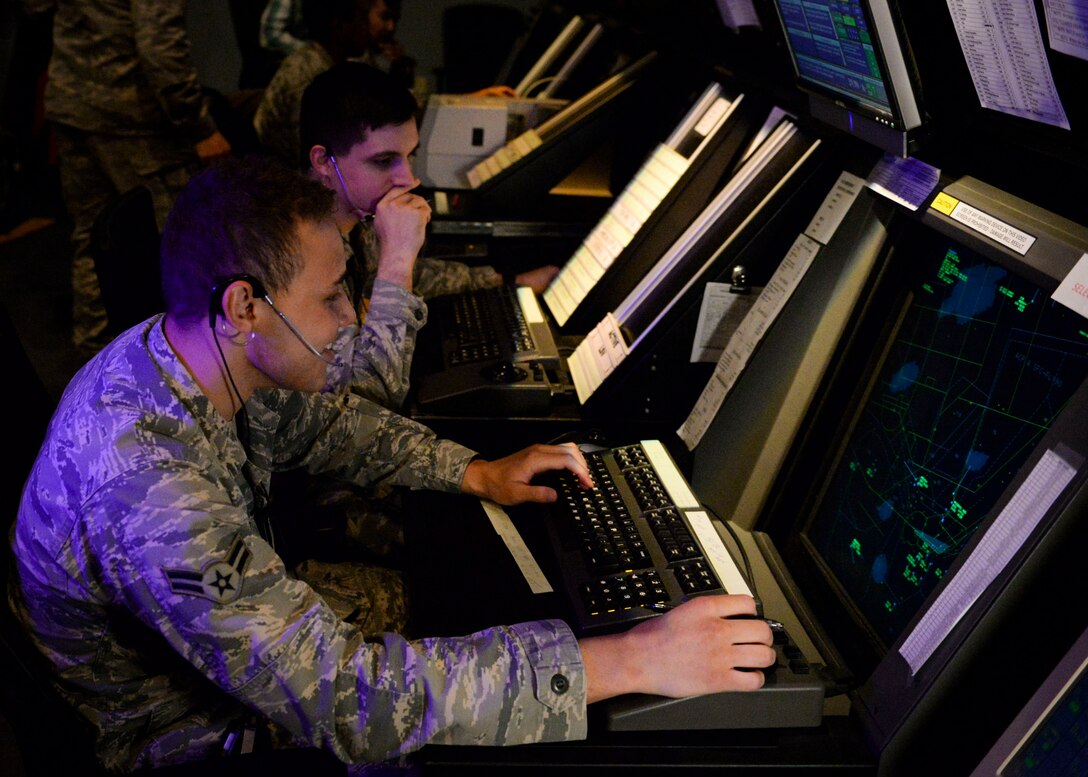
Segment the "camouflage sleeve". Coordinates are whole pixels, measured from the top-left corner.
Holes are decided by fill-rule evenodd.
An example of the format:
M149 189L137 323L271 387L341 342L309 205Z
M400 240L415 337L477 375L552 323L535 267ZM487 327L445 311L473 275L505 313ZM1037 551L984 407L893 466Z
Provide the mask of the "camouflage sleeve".
M337 343L338 351L343 357L340 363L329 368L327 390L337 391L348 389L387 408L396 409L401 406L409 388L410 369L418 330L426 323L427 313L426 305L419 297L382 279L376 279L364 322L360 327L348 327L341 334L342 342Z
M413 278L413 291L424 299L429 299L438 296L503 285L503 277L491 266L470 266L459 262L425 257L421 257L416 261Z
M314 473L323 472L365 487L379 482L449 492L459 492L465 469L476 453L452 441L438 439L430 429L351 392L336 394L311 394L265 389L258 400L246 404L250 414L253 462L258 466L270 470L304 467ZM273 450L271 460L263 454Z
M551 621L492 628L459 638L410 641L391 633L366 636L341 621L309 586L288 576L276 552L256 535L247 514L197 465L160 465L131 472L99 492L88 506L90 536L80 539L93 546L107 595L139 618L200 673L230 695L261 712L305 742L331 751L344 761L383 760L432 742L497 745L583 737L586 728L585 673L576 640L564 623Z
M270 0L261 15L258 39L261 47L283 54L296 50L305 44L305 40L297 36L301 22L301 0Z
M425 300L444 295L498 286L503 284L503 276L490 266L470 266L461 262L421 256L416 259L413 272L413 292ZM359 283L362 296L370 296L375 282L380 256L380 244L373 228L365 224L351 232L350 247L355 256L363 257L366 273Z
M196 141L209 137L217 130L204 97L192 59L186 15L187 3L180 0L135 0L131 3L134 40L142 68L170 122Z

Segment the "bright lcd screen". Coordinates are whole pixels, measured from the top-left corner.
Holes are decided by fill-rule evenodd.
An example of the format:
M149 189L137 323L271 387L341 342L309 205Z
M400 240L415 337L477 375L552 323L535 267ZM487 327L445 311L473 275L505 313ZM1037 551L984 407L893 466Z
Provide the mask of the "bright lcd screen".
M1051 300L1049 293L933 232L907 248L906 262L913 268L911 301L887 349L878 374L861 408L806 534L827 568L885 645L893 642L957 557L1088 372L1088 326L1083 318Z
M882 114L890 118L893 112L878 49L874 43L874 33L859 0L778 0L778 6L797 72L803 81Z

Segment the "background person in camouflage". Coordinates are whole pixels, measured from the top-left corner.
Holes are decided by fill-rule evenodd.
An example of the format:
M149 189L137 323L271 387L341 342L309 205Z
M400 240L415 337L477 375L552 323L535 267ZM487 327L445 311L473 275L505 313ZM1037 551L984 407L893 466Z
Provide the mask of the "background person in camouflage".
M162 255L167 311L120 336L82 369L65 392L24 492L12 537L16 563L10 606L54 667L61 689L98 728L98 756L116 771L210 757L221 751L226 734L253 709L293 744L327 749L346 762L381 760L434 743L507 744L581 737L586 733L586 703L637 690L672 696L760 686L763 674L735 669L773 663L770 628L761 620L726 620L729 615L755 614L754 600L743 596L702 597L624 633L578 641L562 621L545 621L497 627L459 638L409 640L394 633L366 633L344 621L309 586L288 574L260 517L270 469L301 465L363 483L383 481L481 496L503 504L555 500L554 490L530 483L537 472L565 467L589 485L584 459L574 446L537 446L491 462L351 393L323 394L329 348L317 359L305 343L327 344L353 315L343 292L344 256L327 189L294 173L255 159L228 161L196 176L179 198L164 230ZM275 307L258 295L262 284Z
M150 189L160 228L177 194L200 164L230 154L231 146L215 126L190 56L185 0L122 2L114 0L85 0L57 3L53 24L53 48L44 98L47 118L52 122L57 146L63 201L73 220L72 244L73 343L86 358L105 345L106 318L93 259L89 251L92 222L111 198L141 184Z
M382 61L382 47L385 41L391 41L401 10L398 0L296 0L287 5L289 15L297 16L308 37L304 40L295 39L262 95L253 122L259 140L267 151L293 166L305 161L299 155L299 109L303 91L316 75L336 63L350 59L378 66ZM267 30L262 29L262 37L267 37ZM268 11L276 13L277 9L269 7Z

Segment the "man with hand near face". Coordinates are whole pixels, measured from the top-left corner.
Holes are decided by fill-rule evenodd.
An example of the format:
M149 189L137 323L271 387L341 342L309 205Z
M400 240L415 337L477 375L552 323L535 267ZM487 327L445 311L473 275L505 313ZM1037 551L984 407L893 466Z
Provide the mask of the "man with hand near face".
M360 221L363 227L353 238L353 247L362 247L367 260L367 273L363 278L362 296L368 296L370 282L387 250L385 233L404 242L388 250L418 251L423 245L426 221L430 216L430 205L410 192L421 184L410 163L420 141L416 120L417 107L413 95L382 72L359 62L343 62L316 76L303 94L300 116L300 143L313 175L337 194L337 218L344 232L353 232ZM492 267L470 267L461 263L422 257L415 264L412 290L425 299L441 295L501 285L504 277ZM515 276L509 280L542 293L559 268L545 266ZM395 231L382 225L383 218L403 206L418 211L420 218L401 222Z
M363 337L354 339L358 358L346 358L342 367L334 372L331 383L338 387L378 386L377 391L363 389L365 395L390 407L399 407L406 393L416 334L427 318L421 299L502 285L505 277L493 268L419 256L431 215L430 205L413 191L420 183L410 164L419 142L414 96L384 73L362 63L342 62L317 76L304 92L300 116L301 142L311 175L335 194L334 215L349 255L347 281L350 299L363 325ZM541 292L558 272L558 267L544 266L518 274L509 280Z

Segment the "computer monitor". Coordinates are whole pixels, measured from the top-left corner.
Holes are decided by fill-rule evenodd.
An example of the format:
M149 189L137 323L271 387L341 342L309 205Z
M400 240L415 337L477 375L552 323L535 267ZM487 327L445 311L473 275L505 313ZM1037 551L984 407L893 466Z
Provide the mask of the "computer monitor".
M798 541L796 551L810 556L836 593L848 602L875 660L895 643L986 520L992 517L1003 495L1054 420L1059 417L1088 374L1088 345L1083 317L1050 298L1050 289L938 232L924 228L906 231L896 251L911 265L909 296L879 345L878 361L868 378Z
M632 340L632 348L667 314L689 288L707 280L705 274L732 245L740 227L761 217L768 218L761 208L780 188L794 184L789 178L811 160L816 161L821 142L789 119L781 118L753 152L744 159L708 206L694 218L687 231L678 238L615 309L614 314Z
M906 157L915 150L924 123L918 83L909 49L901 30L893 0L774 0L800 88L810 94L810 112L815 118L898 156Z
M541 297L563 334L585 334L632 289L713 196L768 113L768 107L755 98L730 94L716 81L707 86L663 143L656 146L567 262Z
M743 159L709 202L633 284L624 298L587 334L567 360L584 419L602 423L638 417L676 428L704 381L707 365L694 363L689 359L693 334L704 286L709 282L728 283L738 261L760 276L772 256L779 260L824 193L834 170L832 149L789 119L781 119L750 155ZM740 258L756 247L750 261Z
M1088 773L1088 736L1084 735L1088 718L1088 630L1087 628L974 770L969 777L1039 777L1047 775L1074 775Z
M1088 248L1088 231L968 178L944 189L924 215L900 217L886 246L886 256L814 404L809 423L777 480L762 522L818 623L843 657L848 676L859 684L854 707L872 745L893 763L924 761L922 740L952 739L957 716L972 714L976 728L956 737L957 758L969 761L989 726L1005 723L1003 705L1022 703L1026 684L1070 630L1084 628L1083 596L1072 609L1058 603L1067 585L1082 591L1083 579L1071 548L1083 541L1088 430L1088 334L1085 318L1050 296ZM1057 625L1040 644L1010 646L1030 630L1034 617ZM1010 661L1019 666L1016 677L996 677Z

